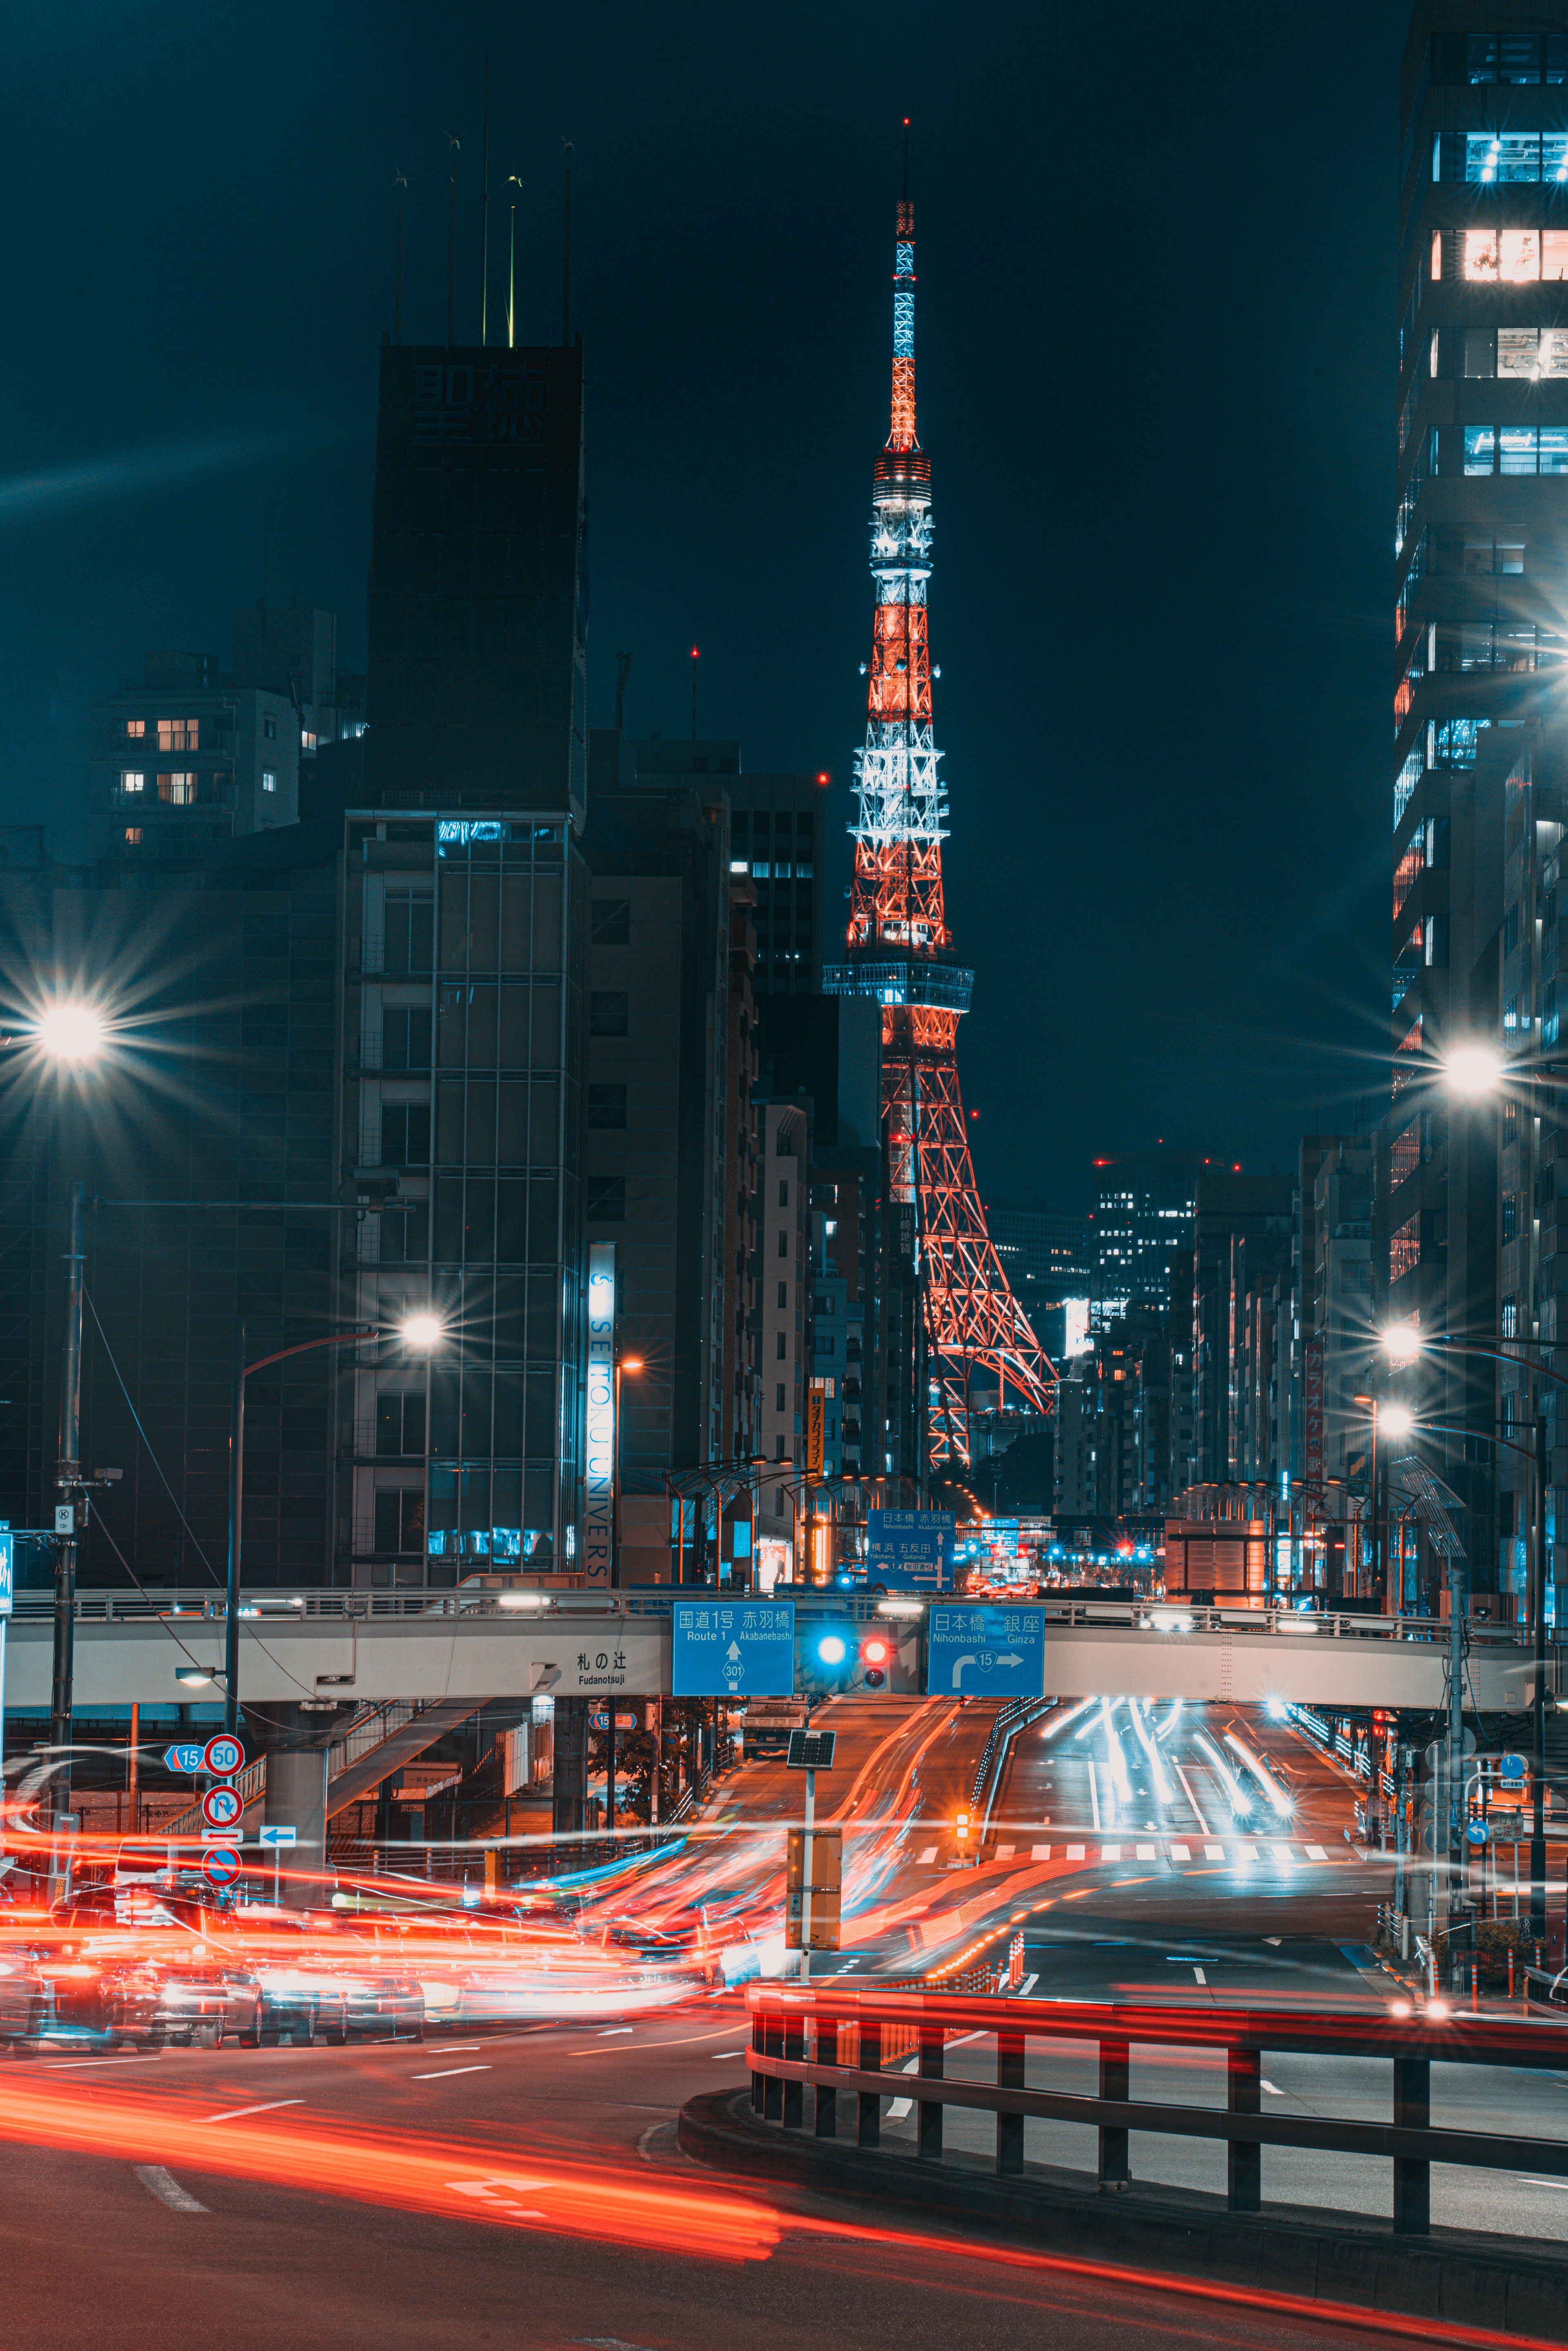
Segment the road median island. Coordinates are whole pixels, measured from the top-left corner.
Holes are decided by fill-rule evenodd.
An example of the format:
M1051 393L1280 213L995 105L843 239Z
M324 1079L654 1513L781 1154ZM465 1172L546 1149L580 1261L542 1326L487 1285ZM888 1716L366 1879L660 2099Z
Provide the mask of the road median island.
M1223 2197L1139 2182L1105 2194L1091 2176L1030 2163L1019 2177L999 2179L981 2158L949 2149L938 2162L785 2130L755 2116L747 2089L699 2095L683 2107L676 2130L680 2152L714 2170L788 2182L865 2207L939 2216L946 2227L1049 2255L1278 2294L1327 2306L1383 2312L1529 2340L1568 2344L1568 2247L1448 2229L1417 2239L1396 2237L1388 2224L1277 2205L1259 2216L1228 2212Z

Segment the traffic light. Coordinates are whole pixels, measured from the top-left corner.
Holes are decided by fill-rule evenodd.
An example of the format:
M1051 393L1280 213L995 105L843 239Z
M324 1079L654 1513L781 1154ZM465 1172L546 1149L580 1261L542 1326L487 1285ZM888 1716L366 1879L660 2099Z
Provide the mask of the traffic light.
M825 1632L818 1636L815 1643L815 1654L818 1663L831 1671L836 1671L843 1666L848 1655L848 1643L841 1634L834 1632Z
M878 1690L885 1687L893 1656L893 1646L888 1636L879 1631L873 1631L862 1638L859 1652L863 1685L867 1689Z

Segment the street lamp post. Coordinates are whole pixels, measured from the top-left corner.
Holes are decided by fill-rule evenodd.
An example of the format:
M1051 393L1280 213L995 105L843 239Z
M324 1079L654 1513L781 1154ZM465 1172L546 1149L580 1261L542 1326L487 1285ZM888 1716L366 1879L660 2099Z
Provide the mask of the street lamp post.
M1494 1436L1485 1438L1531 1460L1535 1471L1535 1502L1531 1583L1527 1603L1532 1631L1531 1746L1531 1928L1532 1939L1545 1940L1546 1841L1544 1833L1546 1629L1545 1492L1550 1473L1545 1414L1536 1413L1533 1448ZM1426 1339L1410 1324L1395 1324L1383 1333L1383 1348L1396 1365L1408 1366L1430 1348L1502 1363L1521 1363L1521 1355L1440 1336ZM1536 1375L1568 1386L1568 1376L1547 1364L1529 1364ZM1447 1433L1480 1436L1483 1432L1458 1430Z
M62 1499L57 1510L56 1583L51 1707L51 1744L57 1760L53 1809L56 1823L62 1825L70 1810L77 1531L79 1487L79 1412L82 1325L85 1186L78 1181L71 1186L68 1234L65 1333L62 1357L61 1415L57 1487ZM61 1527L61 1515L69 1510L69 1531Z

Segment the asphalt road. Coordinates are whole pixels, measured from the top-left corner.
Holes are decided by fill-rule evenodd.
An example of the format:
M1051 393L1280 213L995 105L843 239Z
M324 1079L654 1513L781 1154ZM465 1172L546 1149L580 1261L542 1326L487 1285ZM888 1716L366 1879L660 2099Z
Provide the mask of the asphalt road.
M649 2012L409 2043L0 2062L0 2346L13 2351L295 2351L302 2335L350 2351L583 2346L604 2351L819 2351L843 2344L877 2351L1164 2351L1200 2340L1223 2351L1410 2340L1371 2321L1343 2325L1217 2287L1207 2294L1024 2258L875 2209L704 2172L674 2149L674 2118L693 2095L744 2085L745 2010L733 1990ZM818 1781L819 1815L846 1828L846 1949L817 1959L817 1974L914 1975L1019 1933L1031 1991L1072 1997L1123 1989L1207 2004L1239 1991L1287 1989L1321 2005L1388 1996L1360 1941L1388 1867L1345 1844L1351 1784L1291 1732L1228 1709L1191 1710L1147 1750L1121 1708L1122 1777L1099 1718L1057 1709L1019 1746L977 1866L954 1832L995 1715L985 1702L837 1701L816 1718L841 1733L835 1772ZM730 1775L681 1856L617 1898L632 1907L765 1922L779 1897L785 1824L800 1814L801 1776L759 1761ZM1568 2191L1558 2182L1511 2179L1477 2190L1441 2168L1434 2176L1435 2217L1537 2237L1568 2238ZM1502 2080L1437 2069L1434 2116L1558 2134L1568 2074ZM1387 2115L1385 2064L1270 2058L1264 2099L1301 2112ZM1387 2166L1268 2149L1265 2197L1386 2212ZM1222 2147L1134 2135L1135 2177L1199 2189L1222 2183ZM1218 2069L1134 2052L1134 2094L1224 2104ZM1230 1808L1228 1729L1291 1799L1289 1813ZM1030 2120L1029 2160L1083 2169L1094 2159L1088 2132ZM1087 2087L1085 2059L1067 2043L1031 2054L1030 2081ZM948 2072L984 2076L995 2060L986 2042L951 2046ZM995 2125L953 2115L948 2144L985 2149ZM914 2127L902 2098L883 2126L890 2145Z
M1174 2351L1198 2339L1227 2351L1395 2341L1375 2322L1352 2329L1237 2300L1126 2283L975 2246L862 2208L851 2214L807 2193L720 2181L674 2153L673 2124L685 2098L744 2080L740 2004L731 1993L622 2028L612 2020L483 2041L216 2053L167 2051L155 2058L0 2064L0 2130L14 2133L24 2100L35 2129L86 2141L79 2149L0 2142L0 2252L5 2277L5 2351L290 2351L303 2339L359 2351L598 2346L604 2351L816 2351L845 2344L876 2351L1013 2351L1020 2340L1046 2351Z

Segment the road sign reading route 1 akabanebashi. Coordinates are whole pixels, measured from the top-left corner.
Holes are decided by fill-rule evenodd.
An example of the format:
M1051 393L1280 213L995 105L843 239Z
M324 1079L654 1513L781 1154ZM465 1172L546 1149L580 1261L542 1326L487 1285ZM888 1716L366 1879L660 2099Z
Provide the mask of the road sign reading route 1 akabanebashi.
M738 1698L792 1695L795 1684L795 1610L793 1602L777 1602L765 1596L756 1601L677 1603L672 1617L672 1691L674 1696L711 1696Z
M933 1696L1040 1697L1044 1690L1044 1615L1039 1609L966 1604L928 1608L926 1694Z

